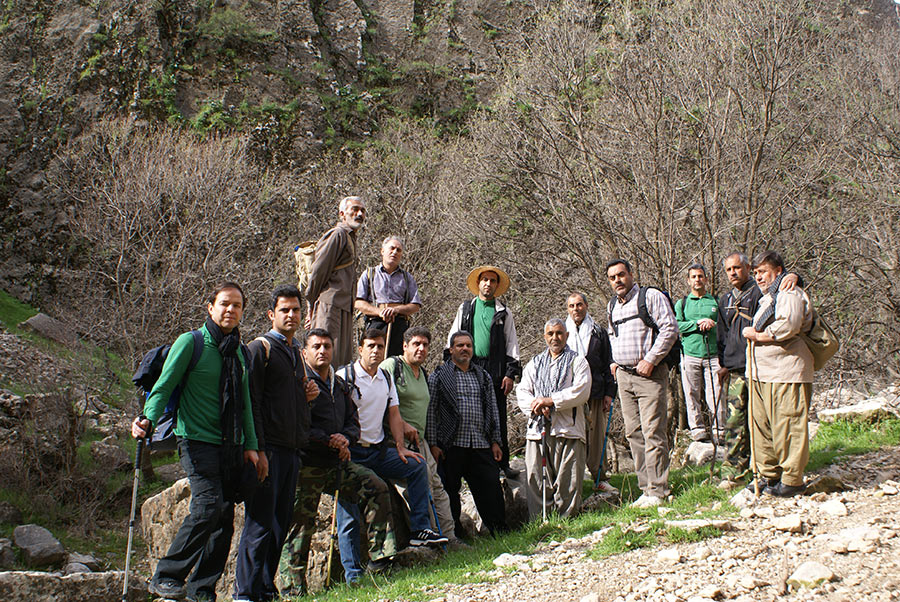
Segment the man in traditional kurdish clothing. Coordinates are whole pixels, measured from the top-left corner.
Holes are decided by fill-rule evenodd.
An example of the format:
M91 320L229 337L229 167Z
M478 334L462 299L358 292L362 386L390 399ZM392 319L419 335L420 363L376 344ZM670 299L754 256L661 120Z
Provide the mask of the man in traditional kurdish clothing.
M352 357L353 308L357 265L357 232L365 222L366 208L361 198L354 196L342 198L339 208L339 222L317 241L314 261L310 271L309 283L305 291L308 305L307 329L320 328L328 331L334 341L333 365L337 367L349 363Z
M533 516L540 515L542 510L543 488L547 489L548 507L562 516L573 516L579 512L581 506L586 454L586 406L591 390L591 372L587 360L567 346L568 333L562 320L554 317L545 324L543 335L548 348L532 359L525 367L521 381L516 390L516 397L519 407L529 420L526 433L526 463L529 513ZM546 462L546 475L542 468Z

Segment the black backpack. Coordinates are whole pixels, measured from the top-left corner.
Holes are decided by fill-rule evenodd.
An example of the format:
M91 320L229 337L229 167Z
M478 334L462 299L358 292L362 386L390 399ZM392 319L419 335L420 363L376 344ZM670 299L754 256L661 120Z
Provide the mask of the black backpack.
M149 438L148 445L151 450L158 451L175 451L177 443L174 431L177 420L177 412L180 400L180 396L190 372L197 364L203 352L204 339L201 330L192 330L193 350L190 362L179 385L175 387L162 414L158 419L156 426ZM133 383L143 391L145 402L160 375L172 345L166 344L152 349L145 354L132 378Z
M401 356L397 355L389 358L394 360L393 373L393 381L395 388L401 386L405 386L405 379L403 375ZM419 366L423 376L427 380L428 374L424 367L425 366Z
M618 326L623 323L638 317L643 321L646 326L652 330L654 342L659 331L659 327L653 319L647 308L646 299L647 290L652 288L662 293L668 301L674 313L674 305L669 293L656 287L648 286L640 286L638 294L638 314L634 316L630 316L626 318L615 321L612 320L612 312L616 302L615 296L610 301L608 307L608 321L614 334L618 337ZM679 369L682 350L682 343L679 335L671 348L663 360L670 369L677 370Z

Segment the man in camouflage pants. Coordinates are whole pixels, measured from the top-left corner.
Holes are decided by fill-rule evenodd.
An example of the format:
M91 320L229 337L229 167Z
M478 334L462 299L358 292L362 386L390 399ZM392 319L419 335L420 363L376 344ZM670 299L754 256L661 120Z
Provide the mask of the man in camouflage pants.
M307 334L303 352L308 377L319 386L319 396L311 402L311 420L309 444L303 451L303 465L300 471L292 524L281 556L280 573L283 586L281 596L297 596L307 594L306 576L311 540L314 533L319 500L323 491L332 493L340 486L340 496L365 506L365 516L368 529L370 559L376 560L393 555L397 551L393 535L389 528L390 504L387 485L369 469L350 462L349 446L356 442L359 436L359 426L356 405L350 400L348 386L334 372L331 366L332 338L324 329L312 329Z

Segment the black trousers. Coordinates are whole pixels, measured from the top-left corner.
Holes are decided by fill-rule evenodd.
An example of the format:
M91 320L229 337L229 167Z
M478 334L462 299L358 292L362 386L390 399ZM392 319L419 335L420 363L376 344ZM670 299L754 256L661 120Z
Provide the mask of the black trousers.
M502 375L495 379L492 374L492 379L494 387L496 405L498 412L501 439L500 443L502 454L499 467L505 470L509 468L510 456L508 440L508 429L507 398L506 394L502 391ZM490 374L488 358L474 357L472 361L484 369Z
M229 553L233 531L235 488L239 486L239 479L232 481L227 466L232 460L226 460L223 446L186 439L179 439L178 446L181 463L188 476L191 490L190 513L184 520L173 540L166 555L158 563L154 580L171 579L186 585L186 592L189 597L196 597L198 592L215 597L215 586L225 567Z
M439 473L448 496L457 535L464 532L460 521L461 507L460 491L462 479L465 478L472 493L475 504L482 519L492 535L507 531L504 499L499 479L499 468L489 448L472 448L450 447L439 463Z
M234 598L265 601L277 598L279 594L274 581L287 532L291 524L299 471L301 463L299 453L295 450L270 445L266 451L269 464L269 474L266 480L257 486L245 504L245 522L239 546L236 564ZM252 464L245 466L245 480L256 481L256 471Z
M391 326L390 335L385 357L389 357L403 354L403 337L405 332L409 326L409 322L407 318L402 316L396 316ZM367 328L375 328L383 331L387 334L389 325L379 318L370 318L367 324Z

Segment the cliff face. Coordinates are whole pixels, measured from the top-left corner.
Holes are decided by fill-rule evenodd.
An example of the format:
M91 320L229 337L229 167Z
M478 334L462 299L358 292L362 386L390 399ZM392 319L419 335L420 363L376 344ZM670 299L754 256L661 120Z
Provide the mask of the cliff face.
M384 117L396 114L431 120L440 132L458 129L466 115L492 92L498 61L507 48L519 42L534 6L505 0L293 0L261 1L227 0L56 1L32 0L4 4L0 11L0 218L4 234L0 243L0 285L25 299L52 293L53 272L78 260L79 251L68 234L69 210L45 172L67 143L78 137L89 123L117 115L129 115L139 123L166 120L202 132L251 130L262 163L288 169L301 168L325 150L370 136Z

